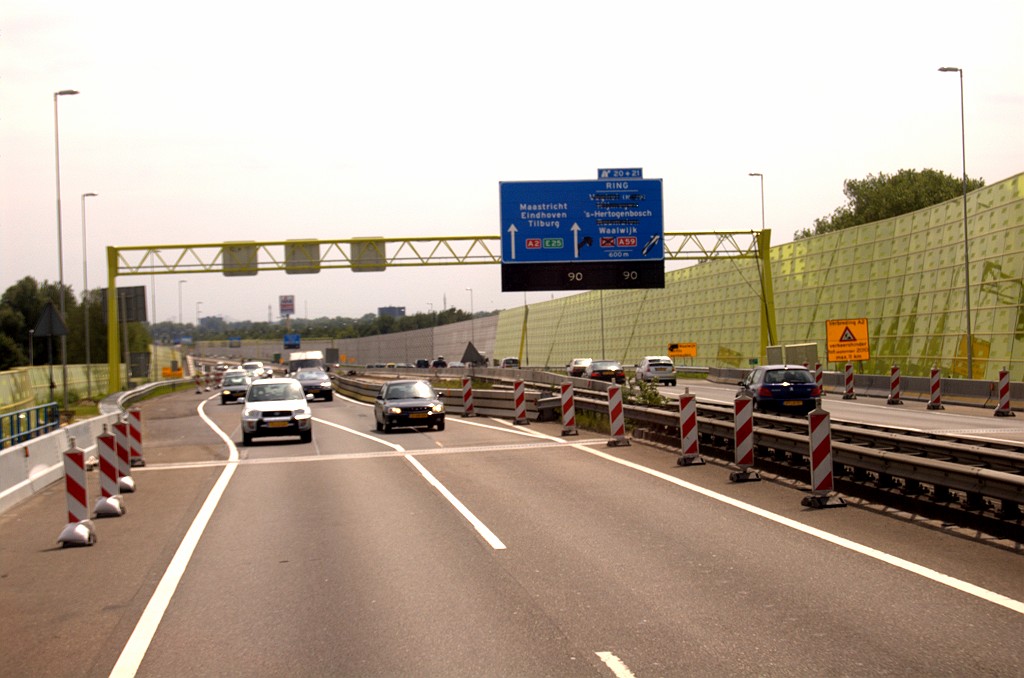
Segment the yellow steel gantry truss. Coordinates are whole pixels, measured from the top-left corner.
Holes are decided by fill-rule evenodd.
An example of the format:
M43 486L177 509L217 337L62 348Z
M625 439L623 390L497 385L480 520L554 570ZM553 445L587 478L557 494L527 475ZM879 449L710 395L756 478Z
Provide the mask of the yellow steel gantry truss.
M324 269L349 268L356 272L380 271L392 267L501 264L501 237L496 235L406 238L358 238L331 240L228 241L223 243L113 247L107 247L108 284L107 288L109 392L120 391L120 350L116 281L118 276L143 275L179 275L197 273L220 273L229 277L251 276L263 271L283 271L291 273L316 273ZM666 232L663 239L665 260L704 260L718 258L754 259L758 262L761 286L761 355L777 336L770 266L770 229L758 231L734 232Z

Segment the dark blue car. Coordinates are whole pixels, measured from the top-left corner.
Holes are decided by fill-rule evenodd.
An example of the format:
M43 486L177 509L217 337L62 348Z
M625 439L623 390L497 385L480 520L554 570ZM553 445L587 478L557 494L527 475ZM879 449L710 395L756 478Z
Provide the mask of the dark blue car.
M736 396L746 396L752 398L754 410L763 412L768 411L806 414L815 408L817 399L821 397L822 393L811 371L803 366L785 365L767 365L755 368L739 383L740 389Z

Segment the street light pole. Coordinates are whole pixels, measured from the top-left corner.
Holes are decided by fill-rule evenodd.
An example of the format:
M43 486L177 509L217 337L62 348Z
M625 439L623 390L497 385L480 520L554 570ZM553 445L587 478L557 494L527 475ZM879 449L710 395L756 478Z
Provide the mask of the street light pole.
M199 343L200 308L203 302L198 300L196 303L196 329L195 336L193 340L194 347L196 345L196 350L198 355L202 356L202 352Z
M89 192L81 195L82 233L83 267L83 306L85 341L85 349L87 385L87 398L91 397L91 361L89 316L88 293L87 260L86 212L86 197L98 197L97 193Z
M181 285L187 283L187 280L178 280L178 304L179 308L178 319L179 325L183 326L182 303L182 298Z
M471 340L473 343L475 349L475 315L473 305L473 288L464 288L470 293L471 305Z
M55 158L56 178L57 222L59 281L59 306L62 319L65 320L65 300L63 270L62 223L60 176L59 130L58 117L58 97L79 94L76 90L66 89L54 93L53 97L54 103ZM67 373L67 344L66 335L61 336L62 377L63 385L63 406L66 411L68 404Z
M973 341L971 327L969 260L969 241L967 219L967 185L965 131L964 105L963 70L958 67L939 67L939 72L959 72L960 88L962 147L962 162L963 174L962 178L963 200L963 221L964 255L965 295L966 319L967 357L967 379L973 379Z

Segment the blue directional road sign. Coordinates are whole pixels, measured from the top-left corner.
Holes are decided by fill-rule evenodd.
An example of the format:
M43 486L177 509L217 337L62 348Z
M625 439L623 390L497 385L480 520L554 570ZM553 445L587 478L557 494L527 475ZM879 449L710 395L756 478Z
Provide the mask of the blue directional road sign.
M662 181L658 179L608 179L604 180L532 182L504 182L500 183L502 255L502 264L523 263L660 261L664 261L662 191Z

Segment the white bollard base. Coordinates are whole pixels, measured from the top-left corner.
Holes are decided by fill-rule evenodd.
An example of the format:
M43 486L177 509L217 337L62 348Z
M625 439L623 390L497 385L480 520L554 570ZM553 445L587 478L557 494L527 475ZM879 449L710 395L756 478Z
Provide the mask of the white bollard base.
M572 436L579 435L578 429L574 428L563 428L561 432L561 436Z
M706 463L698 453L693 455L680 455L677 460L677 465L679 466L702 465Z
M136 490L136 486L133 477L129 476L123 476L119 478L119 491L122 493L134 493Z
M530 423L528 419L515 419L513 422L514 425L530 425Z
M77 522L70 523L65 526L59 536L57 541L62 547L75 546L90 546L96 542L94 526L91 520L86 520Z
M132 457L130 461L130 467L145 467L146 465L144 458L140 457Z
M845 507L847 504L843 498L837 495L831 494L818 494L803 497L801 501L802 506L818 509L827 508Z
M631 443L629 439L625 437L617 437L607 441L607 446L611 447L622 446L631 446Z
M122 499L120 495L116 495L112 497L101 497L97 502L94 508L94 517L112 517L124 515L126 509L122 503Z

